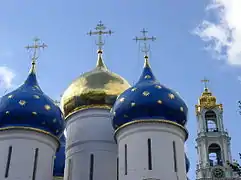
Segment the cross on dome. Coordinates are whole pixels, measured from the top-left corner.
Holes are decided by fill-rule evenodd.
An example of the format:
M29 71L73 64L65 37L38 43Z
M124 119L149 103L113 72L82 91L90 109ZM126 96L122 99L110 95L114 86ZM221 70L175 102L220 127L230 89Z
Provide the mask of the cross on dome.
M90 32L86 33L91 36L93 35L97 35L98 37L98 42L97 40L96 44L98 47L98 51L102 51L102 47L103 47L105 43L102 38L103 35L110 35L114 32L110 30L106 31L103 31L107 29L106 28L102 22L103 21L99 21L99 25L98 23L97 26L95 28L96 31L91 31L90 29Z
M34 38L34 42L33 45L29 45L25 47L27 50L32 50L33 52L33 54L31 58L33 63L35 63L39 56L37 55L37 51L41 49L41 48L43 49L47 47L48 46L44 43L41 44L39 43L40 39L38 38Z
M207 84L209 81L207 78L204 78L204 79L200 81L205 84L204 85L205 90L207 90L208 89Z
M150 45L147 45L147 41L154 41L157 39L153 36L151 37L147 37L146 35L148 31L147 31L144 27L142 31L140 31L143 35L142 37L138 37L136 36L133 40L137 41L135 42L142 41L143 41L144 45L144 46L141 50L143 53L144 51L145 57L148 57L148 53L150 50Z

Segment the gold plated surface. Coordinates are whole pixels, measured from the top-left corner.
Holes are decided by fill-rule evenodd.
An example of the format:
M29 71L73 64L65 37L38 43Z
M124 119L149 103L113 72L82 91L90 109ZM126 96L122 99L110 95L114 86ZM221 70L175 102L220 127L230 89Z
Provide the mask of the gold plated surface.
M211 109L217 107L222 111L223 111L223 105L221 104L217 104L217 102L216 97L212 95L212 94L209 90L207 84L209 81L209 80L205 78L200 82L204 83L204 91L199 99L198 103L195 107L197 116L201 111L201 109L205 108L206 109Z
M61 99L61 107L64 113L65 117L72 113L80 110L89 106L94 108L96 104L97 107L106 106L112 106L116 100L117 96L130 87L129 83L124 79L118 75L109 71L106 67L103 61L102 56L102 51L98 50L98 58L96 67L91 71L85 73L78 78L74 81L72 83L67 89L64 93Z
M207 109L211 109L217 107L221 110L223 110L223 108L222 104L217 104L216 97L212 95L212 93L207 89L209 88L205 88L204 91L199 99L199 101L197 105L196 106L196 114L200 113L201 109L203 108Z

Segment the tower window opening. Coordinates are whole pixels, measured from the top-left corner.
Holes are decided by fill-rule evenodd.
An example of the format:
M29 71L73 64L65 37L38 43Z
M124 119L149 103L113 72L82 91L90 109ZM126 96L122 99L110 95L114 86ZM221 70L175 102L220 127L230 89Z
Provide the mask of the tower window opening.
M119 158L117 158L117 180L119 180Z
M213 111L207 111L205 114L205 118L207 130L207 132L216 132L218 131L217 124L217 120L216 113Z
M125 166L125 175L127 175L127 144L125 144L125 153L124 151L125 158L124 156L125 160L124 158Z
M174 167L174 172L177 172L177 161L176 148L176 144L174 140L173 143L173 153Z
M89 176L89 180L93 180L94 168L94 156L92 153L90 156L90 169Z
M10 165L12 153L12 146L10 146L8 151L8 155L6 167L5 172L5 178L8 178Z
M221 156L221 149L219 145L215 144L211 144L208 149L209 160L210 166L214 166L218 165L222 166L223 164L223 162Z
M36 174L38 162L38 158L39 150L38 148L35 149L34 162L33 171L32 180L35 180L36 178Z
M148 170L152 170L152 150L151 147L152 149L151 145L152 147L151 139L148 139Z

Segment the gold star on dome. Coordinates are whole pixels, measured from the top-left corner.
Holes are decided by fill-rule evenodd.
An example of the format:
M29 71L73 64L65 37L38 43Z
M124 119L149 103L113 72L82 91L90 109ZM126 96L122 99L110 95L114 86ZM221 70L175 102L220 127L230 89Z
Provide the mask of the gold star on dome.
M150 94L150 92L146 91L145 90L142 94L145 96L149 96Z
M157 101L158 104L162 104L162 101L160 100Z
M53 119L53 123L56 123L57 120L55 119Z
M8 111L6 111L5 114L10 114L10 112Z
M42 123L44 126L46 124L44 120Z
M128 118L128 115L125 114L124 117L127 118Z
M41 89L36 85L33 86L37 89Z
M137 90L137 88L132 88L131 91L133 92Z
M132 108L133 107L136 105L133 101L131 104Z
M182 107L180 107L180 111L183 112L184 110L184 108Z
M148 79L152 78L151 77L150 75L147 75L143 78Z
M32 112L33 115L37 115L37 112Z
M8 97L9 99L13 98L13 95L9 95Z
M47 104L43 107L47 110L50 110L51 109L50 105Z
M56 130L56 133L60 132L58 131L60 130Z
M32 96L36 99L40 99L40 96L36 95L34 95Z
M155 88L159 89L163 88L159 85L155 85Z
M26 101L22 100L20 100L19 103L22 107L23 106L26 104Z
M120 99L119 101L121 102L124 102L125 98L123 97L121 98Z
M174 94L170 93L169 92L168 96L170 99L174 99L175 98Z

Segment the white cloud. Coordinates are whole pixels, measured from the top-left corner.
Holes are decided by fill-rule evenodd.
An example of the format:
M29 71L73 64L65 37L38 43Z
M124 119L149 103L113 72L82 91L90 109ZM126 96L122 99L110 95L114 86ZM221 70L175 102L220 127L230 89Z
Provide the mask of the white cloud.
M210 2L206 9L207 15L214 15L214 17L208 16L211 18L208 20L204 20L193 32L200 37L204 41L207 43L207 50L211 51L215 58L228 60L226 61L232 65L241 65L241 20L240 22L241 12L240 10L241 6L241 0L210 0Z
M5 90L12 87L13 84L12 83L14 76L15 78L15 74L12 70L5 66L0 66L0 89Z

